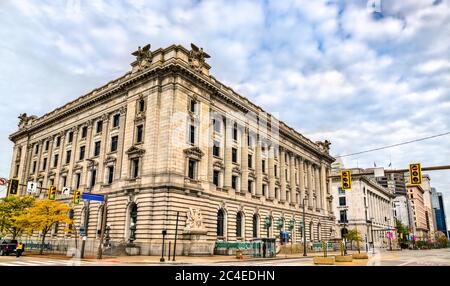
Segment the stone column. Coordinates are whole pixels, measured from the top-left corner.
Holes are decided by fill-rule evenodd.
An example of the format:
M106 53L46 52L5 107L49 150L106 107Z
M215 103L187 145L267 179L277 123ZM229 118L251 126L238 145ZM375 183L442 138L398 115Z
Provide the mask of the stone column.
M313 208L313 188L314 190L312 175L312 163L308 161L307 164L307 173L308 187L309 199L308 206L309 208Z
M291 196L291 204L295 204L297 203L296 201L297 197L296 196L297 188L295 172L295 156L292 152L290 155L290 178Z
M88 132L87 130L86 147L86 158L89 158L93 157L93 137L93 122L94 121L90 120L87 122ZM85 165L85 168L83 172L82 170L82 174L84 174L83 178L81 179L83 183L84 181L84 185L86 188L88 184L89 172L88 161L84 160ZM80 187L81 189L81 184Z
M66 150L65 148L66 144L66 140L67 136L66 132L61 132L60 135L60 141L59 154L57 168L56 168L54 184L57 186L61 175L61 170L63 163L64 158Z
M316 208L322 209L322 199L320 187L320 180L319 169L317 165L315 165L314 168L315 175L314 176L315 180L315 184L316 202Z
M103 127L102 128L100 153L97 172L98 181L101 185L102 184L104 180L104 163L105 157L107 153L108 139L107 137L109 133L109 114L106 114L102 116ZM143 174L144 173L142 169L141 174Z
M127 108L128 107L124 106L119 109L120 115L119 130L118 149L118 153L116 154L124 154L124 146L126 121L127 109ZM118 168L123 168L123 157L121 156L117 156L117 163L115 167L114 176L117 179L121 178L122 174L122 170ZM87 153L87 156L89 156L89 153Z
M285 152L284 148L280 148L280 200L281 202L285 202L286 200L286 175L285 171L286 167L285 158Z
M231 120L227 119L226 121L225 136L225 161L224 182L224 188L227 189L231 189L232 164L232 124Z
M36 169L34 173L35 178L37 178L37 176L39 173L40 172L41 158L43 146L43 140L39 140L37 143L39 149L38 152L36 162Z
M213 158L214 158L213 154L214 142L213 121L210 117L210 123L208 133L208 141L210 145L208 147L208 182L212 184L213 184L213 174L214 170L213 165Z
M69 168L67 176L67 181L66 183L68 187L71 187L72 183L73 166L75 165L76 159L77 150L78 146L78 141L79 129L80 128L76 127L72 129L73 133L73 138L71 152L71 156Z
M269 199L274 199L275 197L275 182L274 155L274 149L273 145L270 145L269 148L268 168L269 182Z
M255 192L257 197L260 197L262 194L262 180L263 174L262 169L261 142L260 138L258 136L256 148L255 152L256 168L255 173L256 171L256 179Z
M327 181L326 168L324 163L322 161L321 166L320 173L321 183L320 188L322 203L322 209L324 209L325 214L328 210L327 201L326 203L327 191L326 192Z
M55 136L52 136L49 140L49 148L47 156L47 164L45 172L43 181L42 182L42 187L44 187L48 185L48 173L52 166L53 162L53 154L54 156L53 146L55 138Z
M298 164L299 162L299 182L300 196L300 200L302 201L298 202L302 205L303 205L303 200L305 197L305 188L304 171L305 173L304 166L304 161L302 157L299 157Z
M248 133L248 128L244 128L244 131L242 132L241 141L241 171L242 175L241 180L241 193L245 194L248 190L248 177L249 173L248 164L248 137L247 139ZM245 229L242 230L245 231Z

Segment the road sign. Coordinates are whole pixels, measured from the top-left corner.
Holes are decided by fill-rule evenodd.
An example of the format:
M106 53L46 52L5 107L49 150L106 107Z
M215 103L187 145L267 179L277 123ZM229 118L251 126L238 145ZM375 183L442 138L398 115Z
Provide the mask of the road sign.
M374 176L377 177L384 177L385 175L384 168L382 167L378 167L380 168L374 168Z
M8 180L5 178L0 178L0 185L6 185Z
M31 181L27 183L27 190L26 188L27 193L36 193L37 191L37 183Z
M70 196L70 188L68 187L63 187L62 190L62 194L65 198L66 197Z
M83 193L81 196L82 199L85 200L99 201L102 202L105 200L103 195L93 194Z

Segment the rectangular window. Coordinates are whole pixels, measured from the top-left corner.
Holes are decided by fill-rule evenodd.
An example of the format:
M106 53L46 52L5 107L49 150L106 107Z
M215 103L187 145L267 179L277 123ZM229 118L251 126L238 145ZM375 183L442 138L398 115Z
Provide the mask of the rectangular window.
M61 142L61 137L59 136L57 137L56 138L56 147L59 147Z
M348 221L347 222L347 217L346 210L341 210L340 213L340 223L347 223Z
M90 187L92 187L96 184L96 180L97 170L95 169L94 168L91 172L91 180Z
M59 154L55 154L54 158L53 167L57 167L58 165L59 158Z
M253 161L252 156L251 154L248 154L248 166L249 168L253 168L253 163L252 165Z
M144 112L145 110L145 101L144 99L140 99L138 103L138 111L140 112Z
M85 138L87 137L87 130L88 130L87 126L83 126L85 127L82 127L82 133L81 131L82 135L81 133L82 136L80 137Z
M47 167L47 158L44 158L43 160L43 164L42 169L45 171Z
M35 146L35 154L38 154L39 150L39 146L37 143Z
M79 156L79 160L84 160L85 156L85 146L80 146Z
M232 176L232 189L235 190L237 189L237 181L238 177L236 176Z
M264 184L262 186L262 195L265 196L266 196L267 192L267 186L268 185Z
M80 189L79 188L81 184L81 175L80 173L76 173L75 178L75 185L76 189Z
M104 121L101 120L97 121L96 129L96 133L101 133L103 128L103 122Z
M48 151L49 149L49 143L48 139L45 143L45 151Z
M118 137L117 135L112 137L111 138L111 152L113 152L117 151L118 145Z
M68 142L69 144L73 142L73 131L70 131L68 134Z
M266 171L265 164L265 160L262 160L262 172L265 173Z
M251 148L253 147L253 139L251 135L249 134L247 138L248 147Z
M197 111L197 102L195 100L191 100L190 103L190 110L192 113L196 113Z
M119 127L120 121L120 114L115 114L113 117L113 128L118 127Z
M213 155L219 157L220 157L220 142L218 141L214 141L213 148Z
M33 164L32 173L35 173L36 172L37 162L35 161L33 161Z
M344 197L339 197L339 206L345 206L346 204L346 198Z
M189 158L188 167L188 177L191 179L195 179L195 170L196 162L194 160L190 159Z
M190 124L189 131L189 143L191 144L195 144L195 126L192 124Z
M66 162L65 160L66 164L69 164L71 160L71 150L67 150L66 153Z
M280 197L280 195L279 188L275 188L275 197L278 201Z
M108 184L112 184L114 177L114 166L109 166L108 169L108 176L107 180Z
M94 157L98 156L100 155L101 141L98 141L93 144L95 144L94 147Z
M143 125L141 124L136 127L136 143L142 143L143 139Z
M274 176L277 177L278 176L277 171L278 173L277 165L274 165Z
M233 163L237 163L237 150L236 148L232 148L232 161Z
M238 128L236 123L234 123L233 130L233 140L237 141L238 133Z
M63 176L62 179L62 186L65 187L66 187L67 183L67 176Z
M249 179L248 184L248 192L251 193L253 192L253 181L250 181Z
M345 194L345 190L343 190L340 186L338 189L338 193L341 194Z
M215 132L220 133L221 130L220 121L219 121L215 119L213 119L213 127Z
M132 160L132 177L134 178L138 178L139 176L139 160L140 162L139 158L136 158Z
M213 184L217 186L219 186L219 180L220 172L216 170L214 170L213 173Z

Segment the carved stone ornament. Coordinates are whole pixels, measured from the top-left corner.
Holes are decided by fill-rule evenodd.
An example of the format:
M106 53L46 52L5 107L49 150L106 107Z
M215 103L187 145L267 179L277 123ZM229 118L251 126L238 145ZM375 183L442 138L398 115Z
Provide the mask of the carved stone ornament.
M185 230L201 230L205 229L203 222L202 214L201 213L199 209L193 208L189 208L189 210L187 213L187 217Z
M195 45L191 43L191 50L189 54L189 63L191 68L198 72L201 72L205 64L205 59L210 57L207 53L203 51L203 48L200 48Z
M140 45L136 51L131 54L136 57L136 60L131 64L133 68L136 68L132 70L135 71L139 71L144 69L150 66L151 65L152 55L150 49L151 46L152 45L148 44L141 48Z
M126 152L126 154L130 156L133 155L138 156L142 156L145 152L145 150L137 147L135 146L131 146Z
M23 113L18 116L19 120L19 124L18 125L19 129L23 129L24 128L28 125L32 124L37 118L37 116L33 115L28 117L26 113Z
M323 141L324 142L320 141L317 141L316 144L318 144L321 151L325 153L329 153L331 142L327 140Z
M187 157L195 159L200 160L204 153L199 147L192 147L190 148L184 149L184 153L185 153Z
M224 165L222 161L215 161L213 165L213 166L218 168L220 169L224 169Z

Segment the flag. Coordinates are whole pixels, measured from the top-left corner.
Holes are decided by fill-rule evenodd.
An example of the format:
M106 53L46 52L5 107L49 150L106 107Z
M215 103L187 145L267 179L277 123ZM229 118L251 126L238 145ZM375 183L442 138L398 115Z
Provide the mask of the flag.
M388 166L391 167L392 165L391 161Z
M374 167L376 167L376 163L374 161Z

